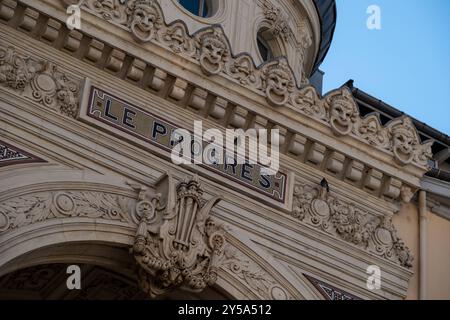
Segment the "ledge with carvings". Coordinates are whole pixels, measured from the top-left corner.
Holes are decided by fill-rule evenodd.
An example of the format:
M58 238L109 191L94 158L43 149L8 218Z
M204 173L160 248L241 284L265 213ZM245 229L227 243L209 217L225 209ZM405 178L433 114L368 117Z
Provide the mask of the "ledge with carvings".
M181 20L166 25L163 11L156 0L139 0L117 3L112 7L101 1L88 1L81 4L83 9L129 31L135 40L141 43L153 42L198 63L205 74L209 76L221 74L266 97L268 103L274 107L288 107L315 120L327 124L335 135L340 136L350 135L375 147L392 153L395 159L400 165L415 164L421 167L427 167L432 155L431 149L432 141L422 143L410 118L405 116L394 120L384 127L377 115L371 115L365 118L361 117L356 103L348 89L344 87L327 94L324 98L320 98L315 88L304 82L299 87L286 58L280 57L256 67L251 55L244 53L234 55L227 37L220 26L207 27L190 35L185 24Z

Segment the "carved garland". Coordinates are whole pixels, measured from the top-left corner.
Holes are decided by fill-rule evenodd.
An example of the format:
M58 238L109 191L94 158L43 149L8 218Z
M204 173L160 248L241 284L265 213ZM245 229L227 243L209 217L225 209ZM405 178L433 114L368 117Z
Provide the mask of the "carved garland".
M392 222L392 216L375 216L359 208L353 204L345 202L329 194L325 179L320 187L312 187L302 184L297 184L294 189L294 198L292 216L312 226L330 234L335 235L374 254L395 262L404 267L411 268L412 266L413 257L403 241L398 237L397 232Z
M289 106L308 116L330 126L333 133L340 136L351 135L376 147L393 153L396 160L400 165L414 164L425 167L432 156L431 141L422 144L415 128L410 119L406 117L395 119L384 128L378 117L374 115L365 118L361 118L356 104L350 91L346 88L337 89L321 99L313 86L308 86L298 89L292 69L284 57L278 58L256 67L250 55L244 53L237 56L232 54L229 42L220 26L207 27L190 36L186 26L181 20L167 25L161 8L156 0L133 0L125 1L87 0L81 5L84 9L113 23L129 29L135 40L143 43L151 41L161 45L177 53L198 61L203 72L208 75L223 74L245 86L260 92L266 97L268 102L274 107ZM287 27L280 23L280 10L266 3L264 15L274 23L274 28L284 34Z
M97 219L102 219L129 222L128 208L130 201L135 201L129 198L112 194L98 192L84 191L57 191L53 192L43 192L17 197L0 203L0 233L18 228L35 223L57 218L78 217L87 217Z
M79 97L79 82L68 76L58 69L56 65L49 61L36 59L17 52L13 47L0 44L0 85L11 89L18 92L34 101L68 116L75 117L78 109Z

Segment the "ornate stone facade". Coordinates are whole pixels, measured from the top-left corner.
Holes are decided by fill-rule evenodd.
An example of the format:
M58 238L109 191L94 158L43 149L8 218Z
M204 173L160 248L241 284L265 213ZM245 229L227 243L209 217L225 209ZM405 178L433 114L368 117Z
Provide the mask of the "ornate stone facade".
M349 90L344 87L330 93L322 99L311 85L297 86L294 74L286 58L282 57L256 68L252 57L244 52L233 56L227 37L220 26L207 27L190 36L185 24L181 22L166 24L162 10L156 0L146 0L118 2L110 6L96 0L91 0L83 3L82 7L94 14L130 30L136 40L143 42L153 42L163 46L174 52L196 60L204 73L208 76L222 74L265 96L269 104L275 107L289 107L329 126L336 135L342 136L351 135L373 146L391 153L400 165L414 163L420 166L427 166L431 156L430 149L433 142L429 141L422 144L413 125L408 125L412 120L402 118L384 127L376 116L361 118L356 104ZM274 28L285 35L290 33L278 8L266 1L264 6L267 19L274 23ZM405 144L410 144L410 150L399 151L399 143L401 148L408 148ZM402 133L392 131L397 131L400 125Z
M310 1L227 1L226 10L211 18L189 17L180 10L178 19L169 9L181 6L177 1L131 0L87 0L82 3L82 29L69 31L64 22L65 8L59 1L43 0L39 3L5 0L0 7L0 129L14 146L0 145L0 274L13 271L9 261L20 261L13 267L26 268L43 257L58 261L71 258L106 265L136 278L145 297L160 298L213 292L217 289L234 299L321 299L323 294L329 299L366 298L405 298L417 261L411 257L417 254L404 224L398 228L399 210L414 205L411 201L431 158L431 142L422 142L411 120L405 116L384 124L376 114L362 117L352 92L344 86L323 97L307 81L317 46L313 18L304 8ZM267 181L255 179L246 184L240 179L223 175L202 166L175 166L166 148L148 143L149 135L156 134L168 147L170 127L190 128L194 120L204 120L205 128L280 129L280 157L283 192L277 201L258 191ZM268 28L275 38L286 46L285 55L258 65L253 43L244 43L244 33L257 34L258 30L238 30L216 23L224 15L232 15L249 3L259 12L255 20ZM123 298L136 298L134 287L99 274L81 299L96 298L95 286L102 286L107 291L124 290ZM110 93L113 100L104 95L104 114L110 122L88 117L91 88ZM372 292L365 287L364 272L368 264L378 264L386 277L381 290ZM43 165L22 166L29 156L22 148L49 161ZM313 288L303 274L313 274L328 281ZM59 252L80 243L87 246L73 255ZM108 254L94 248L100 244L122 251ZM170 123L153 131L146 125L149 121ZM197 174L201 177L202 185L195 179L187 178ZM275 178L272 188L280 188L280 182ZM139 126L134 132L126 126Z

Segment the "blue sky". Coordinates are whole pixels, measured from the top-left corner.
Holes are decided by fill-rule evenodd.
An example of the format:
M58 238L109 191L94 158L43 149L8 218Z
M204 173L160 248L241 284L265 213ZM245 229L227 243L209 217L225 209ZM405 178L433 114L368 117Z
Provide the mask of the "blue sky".
M324 81L324 93L341 86L349 79L355 79L355 86L383 101L441 131L450 135L450 0L337 0L337 24L333 42L321 68L325 72ZM369 15L365 12L370 5L378 5L381 10L381 30L370 30L365 26Z

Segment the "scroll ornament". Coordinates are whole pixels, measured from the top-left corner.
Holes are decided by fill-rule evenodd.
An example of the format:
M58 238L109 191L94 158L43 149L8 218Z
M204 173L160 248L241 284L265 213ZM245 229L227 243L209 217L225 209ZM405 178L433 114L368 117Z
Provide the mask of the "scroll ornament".
M346 202L335 196L330 195L327 184L323 182L320 187L311 187L305 184L296 184L294 192L294 199L293 210L291 214L295 218L323 231L341 238L370 252L397 263L404 267L411 268L412 266L413 257L403 241L398 237L397 232L392 223L392 216L376 216L358 207L354 204Z
M224 230L215 224L210 215L212 208L221 200L217 196L207 202L203 200L203 190L197 179L189 180L176 184L169 175L168 180L167 202L162 200L163 195L141 190L135 210L135 217L138 222L138 227L132 251L139 267L138 274L140 287L153 298L177 288L195 292L198 292L214 284L217 278L217 272L222 260L225 243Z
M216 25L204 28L190 35L184 22L178 21L167 24L160 6L156 0L87 0L82 3L82 8L111 22L129 30L135 40L141 43L153 42L198 63L202 71L209 76L222 75L264 96L269 104L276 108L288 107L330 127L331 132L339 136L352 136L377 148L393 154L395 161L401 166L412 164L426 168L432 155L431 149L432 141L422 143L410 119L406 117L396 119L384 126L378 116L372 114L362 118L351 92L345 87L333 91L323 98L319 96L315 88L307 84L307 77L303 74L299 86L286 58L279 57L257 67L249 54L243 53L234 56L227 38L222 28ZM265 1L264 12L266 19L274 24L274 31L285 35L289 33L286 24L280 23L283 21L280 9ZM311 45L310 35L306 25L301 25L301 31L305 49ZM28 79L28 73L20 74L20 79Z

